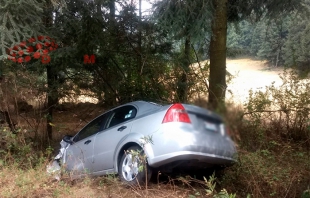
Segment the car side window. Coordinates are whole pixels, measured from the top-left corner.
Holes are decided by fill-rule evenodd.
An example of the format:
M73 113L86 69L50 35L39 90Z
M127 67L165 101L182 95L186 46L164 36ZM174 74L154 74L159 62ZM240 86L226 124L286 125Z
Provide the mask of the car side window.
M108 126L109 128L124 122L129 120L135 118L137 111L137 110L134 106L128 105L129 106L124 106L114 110Z
M74 137L73 141L76 142L77 142L94 134L104 129L104 126L107 120L109 114L107 113L98 117L92 121L87 125Z

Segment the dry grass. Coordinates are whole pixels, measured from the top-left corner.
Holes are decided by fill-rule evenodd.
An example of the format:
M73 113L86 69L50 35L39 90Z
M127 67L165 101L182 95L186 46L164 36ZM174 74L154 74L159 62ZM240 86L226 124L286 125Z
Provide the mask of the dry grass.
M247 101L248 94L250 89L255 91L260 90L264 90L265 86L269 86L273 81L277 87L281 84L281 80L279 74L283 73L284 69L281 67L269 67L266 65L266 61L251 59L253 58L244 57L246 58L231 59L227 59L227 71L234 76L231 81L227 86L227 99L233 100L235 104L236 102L241 104Z
M291 136L283 136L283 133L288 129L285 120L281 120L276 111L272 112L265 116L264 111L256 113L262 117L244 117L245 110L239 105L230 104L227 109L226 119L229 124L233 138L238 144L238 163L230 168L226 169L220 183L224 187L230 192L234 192L241 197L245 197L249 194L253 197L277 197L281 198L302 197L303 193L310 187L310 138L309 127L304 129L304 134L308 133L308 135L304 135L301 141L292 139ZM293 134L297 131L290 131L288 132ZM272 119L266 123L266 119Z
M76 198L97 197L99 198L122 197L134 198L139 197L148 197L152 198L159 197L184 198L193 195L196 197L206 197L205 191L203 188L203 182L192 179L193 180L170 179L163 182L153 183L149 184L148 189L136 187L127 186L121 183L116 176L110 176L91 178L87 178L72 180L65 174L59 182L45 172L45 165L37 167L39 168L23 170L13 166L6 166L1 168L0 179L0 197L61 197L71 197Z
M237 165L226 170L226 173L223 178L223 185L226 185L228 190L236 193L241 197L246 197L247 194L251 194L254 197L279 197L283 198L300 197L305 190L309 188L310 178L310 154L305 150L300 151L296 148L293 149L290 144L282 147L282 152L275 152L267 150L259 150L255 152L251 152L244 150L239 151L240 155L238 165Z

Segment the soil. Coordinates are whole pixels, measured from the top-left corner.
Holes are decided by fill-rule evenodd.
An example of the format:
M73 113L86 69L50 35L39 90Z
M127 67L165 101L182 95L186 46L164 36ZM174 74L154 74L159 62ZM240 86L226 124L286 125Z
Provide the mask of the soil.
M236 59L227 59L227 71L234 77L230 83L227 83L227 100L231 100L237 103L241 103L241 104L245 102L247 98L249 90L252 89L253 91L257 90L261 90L270 85L274 82L276 86L281 85L281 80L279 74L283 73L283 67L269 67L265 61L257 60L250 58L240 58Z

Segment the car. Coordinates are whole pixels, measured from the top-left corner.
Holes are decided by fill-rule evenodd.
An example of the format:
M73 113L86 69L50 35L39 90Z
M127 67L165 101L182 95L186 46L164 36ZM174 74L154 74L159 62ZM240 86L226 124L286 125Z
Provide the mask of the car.
M131 185L137 185L148 181L152 174L152 170L172 170L177 167L199 167L228 166L233 164L236 160L237 151L234 143L227 132L223 119L217 114L209 110L196 106L188 104L177 103L166 105L162 105L151 102L141 101L135 101L117 107L107 111L93 120L80 130L76 135L72 136L67 135L62 139L60 152L55 158L65 170L76 176L93 175L118 174L121 181Z

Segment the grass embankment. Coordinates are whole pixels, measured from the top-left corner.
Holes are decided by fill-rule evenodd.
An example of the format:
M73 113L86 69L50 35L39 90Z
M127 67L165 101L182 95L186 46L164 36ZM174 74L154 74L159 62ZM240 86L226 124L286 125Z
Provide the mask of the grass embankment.
M153 185L147 190L138 189L127 187L121 184L116 177L111 176L94 178L86 178L72 181L66 176L59 181L55 180L46 173L45 165L34 169L21 170L20 168L10 166L2 168L0 176L0 197L73 197L77 198L104 197L165 197L179 197L182 195L181 197L188 197L188 189L183 189L177 186L167 185Z
M146 186L131 187L121 183L117 176L111 175L93 178L87 177L85 178L72 180L68 174L62 175L60 182L48 173L47 175L45 163L37 166L34 168L21 168L15 165L7 165L1 167L0 180L0 197L50 197L63 197L84 198L103 197L101 198L120 197L132 198L139 197L161 198L168 197L174 198L201 197L212 197L213 194L217 194L215 189L211 188L215 181L213 179L210 181L203 181L188 177L184 177L159 179L158 181L151 181L146 188Z

